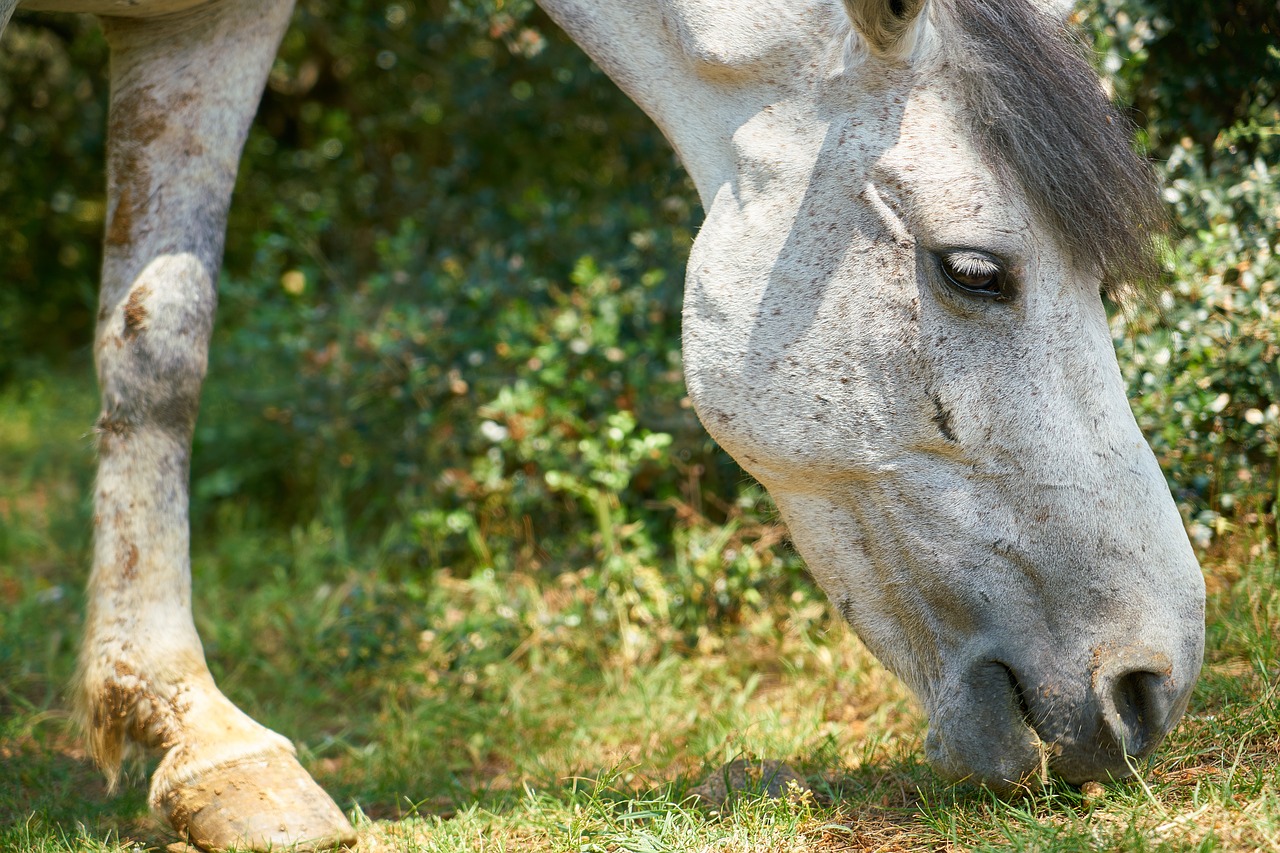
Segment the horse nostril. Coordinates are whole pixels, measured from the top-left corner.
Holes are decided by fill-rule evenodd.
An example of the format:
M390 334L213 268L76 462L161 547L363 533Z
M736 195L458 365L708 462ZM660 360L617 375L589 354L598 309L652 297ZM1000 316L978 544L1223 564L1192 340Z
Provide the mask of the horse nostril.
M1155 747L1165 734L1172 702L1166 673L1137 670L1120 674L1113 682L1109 690L1110 707L1104 709L1104 719L1115 740L1129 756L1141 757Z
M1010 687L1017 701L1022 719L1031 726L1031 714L1024 688L1012 668L1002 662L996 661L996 665L1002 669L1008 681Z

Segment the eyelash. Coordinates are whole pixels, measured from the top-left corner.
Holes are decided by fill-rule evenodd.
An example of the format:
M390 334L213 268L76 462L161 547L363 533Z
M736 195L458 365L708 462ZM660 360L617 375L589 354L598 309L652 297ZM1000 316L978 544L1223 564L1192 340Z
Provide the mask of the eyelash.
M940 252L936 254L939 273L949 285L968 295L1000 301L1008 301L1012 296L1009 280L1004 263L998 258L988 253L971 249L953 249Z

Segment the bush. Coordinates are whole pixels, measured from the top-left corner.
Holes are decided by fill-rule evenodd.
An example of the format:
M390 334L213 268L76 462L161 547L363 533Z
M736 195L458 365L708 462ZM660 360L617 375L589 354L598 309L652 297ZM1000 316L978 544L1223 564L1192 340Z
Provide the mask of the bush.
M6 31L0 55L0 284L0 383L48 362L62 362L68 352L88 350L96 302L96 280L101 261L105 182L103 168L106 83L101 74L106 62L106 47L92 20L83 16L41 16L34 26L21 14Z
M1191 144L1176 149L1164 167L1168 177L1166 193L1185 230L1175 242L1170 282L1160 291L1157 303L1138 312L1121 347L1136 412L1187 515L1193 536L1202 546L1236 519L1253 526L1272 509L1278 493L1276 456L1280 432L1280 260L1276 253L1280 192L1266 162L1261 157L1250 163L1237 155L1221 156L1212 171L1196 155L1198 150Z
M1280 141L1280 73L1280 12L1274 4L1255 2L1211 6L1198 0L1182 0L1157 6L1129 0L1100 0L1091 18L1102 60L1122 98L1137 105L1146 124L1145 140L1158 159L1174 224L1163 280L1151 300L1121 314L1115 327L1117 346L1139 423L1157 453L1195 541L1202 547L1234 525L1274 524L1280 484L1277 450L1280 440L1280 292L1280 185L1276 176Z

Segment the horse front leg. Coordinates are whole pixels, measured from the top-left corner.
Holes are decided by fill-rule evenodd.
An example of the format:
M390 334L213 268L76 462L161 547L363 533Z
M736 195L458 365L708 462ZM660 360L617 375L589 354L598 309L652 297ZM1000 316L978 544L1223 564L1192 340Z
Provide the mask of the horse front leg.
M94 498L96 527L86 626L79 662L77 703L92 754L113 780L129 744L164 751L149 792L151 807L179 833L203 848L325 847L354 842L354 832L340 810L299 765L291 742L253 721L220 693L206 665L192 617L188 513L189 453L214 313L227 210L244 141L278 43L290 16L292 0L221 0L191 12L157 19L103 19L112 57L108 147L108 215L95 355L103 409L98 424L99 466Z

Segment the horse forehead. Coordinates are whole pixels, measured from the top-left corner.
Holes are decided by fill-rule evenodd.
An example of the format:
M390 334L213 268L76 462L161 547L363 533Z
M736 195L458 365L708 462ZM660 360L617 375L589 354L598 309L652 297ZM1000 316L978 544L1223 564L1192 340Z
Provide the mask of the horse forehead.
M980 150L957 103L942 83L854 88L854 81L839 77L824 84L834 94L818 99L818 104L772 104L742 122L732 137L741 202L793 214L805 206L836 212L867 209L866 185L881 187L888 198L918 212L918 218L979 216L984 220L970 225L1002 228L1010 217L1023 218L1022 204L996 176L987 159L992 153Z

